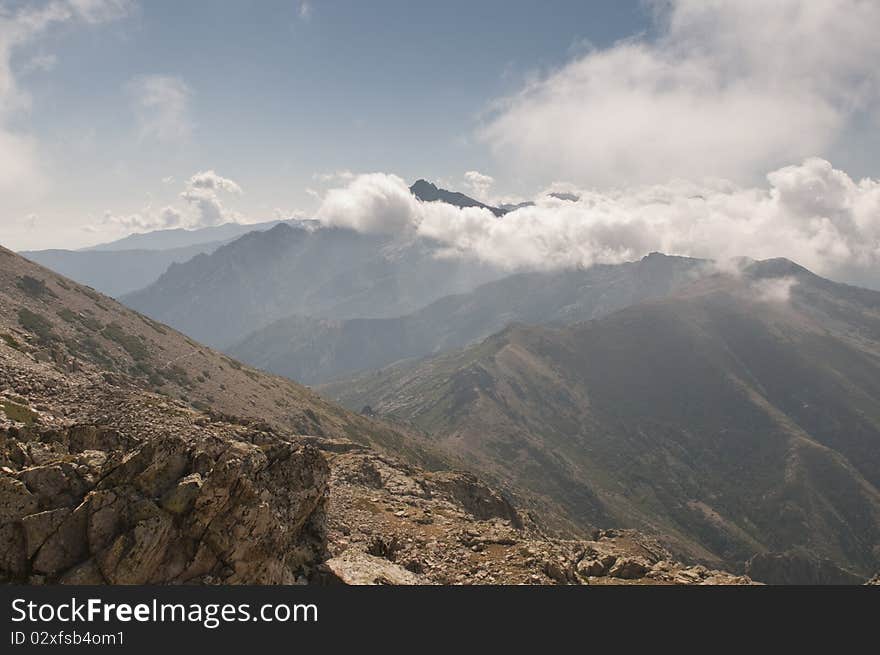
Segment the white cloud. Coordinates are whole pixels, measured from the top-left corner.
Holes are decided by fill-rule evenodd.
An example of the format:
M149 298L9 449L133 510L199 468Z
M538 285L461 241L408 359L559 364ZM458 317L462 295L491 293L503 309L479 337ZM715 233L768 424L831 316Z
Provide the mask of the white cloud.
M242 215L225 208L218 194L223 193L238 195L243 193L241 187L233 180L221 176L211 170L194 173L187 181L185 189L180 195L188 204L191 210L187 222L189 227L202 227L218 225L229 222L247 222Z
M312 179L317 182L326 183L343 181L347 181L352 179L356 176L352 171L345 169L330 172L316 173L312 174Z
M416 225L421 220L422 204L410 193L406 182L398 176L379 173L356 176L345 188L331 189L324 197L316 218L330 226L351 228L363 232L398 233Z
M138 125L140 139L153 139L163 143L177 143L188 140L193 128L190 109L192 91L183 79L175 76L163 75L148 75L135 78L125 85Z
M491 187L495 181L493 177L481 173L477 171L467 171L464 175L466 184L470 192L480 201L487 202L489 198L488 195Z
M99 232L108 229L123 233L137 233L155 230L180 227L184 227L184 218L180 212L171 206L164 208L157 212L153 212L148 208L142 211L129 214L116 214L107 209L99 226L89 224L85 229L91 232Z
M307 0L302 0L299 5L298 14L301 20L308 22L311 18L313 13L313 8L312 3Z
M237 194L241 194L243 189L233 180L220 176L213 170L208 170L195 173L187 182L187 190L198 190L221 191Z
M232 222L246 223L250 221L243 215L224 206L219 194L242 195L242 187L233 180L222 176L211 170L196 172L184 184L184 188L180 195L185 204L180 208L171 205L155 210L150 203L140 211L128 213L119 213L108 210L97 224L91 224L84 227L85 231L94 232L110 230L120 233L145 232L155 230L174 228L194 229ZM163 178L164 183L173 183L173 177Z
M7 197L31 193L45 184L44 174L40 165L39 144L33 137L11 126L11 122L29 109L31 100L29 94L19 86L18 78L22 73L50 69L55 63L54 55L47 53L28 59L20 70L14 70L13 58L16 53L46 35L53 26L70 23L85 23L94 24L119 18L131 8L130 2L121 0L56 0L43 3L26 3L15 9L0 6L0 192Z
M772 278L756 280L751 285L751 289L756 295L759 301L771 303L786 303L790 300L792 288L798 283L795 277L783 277L781 278Z
M461 209L442 203L423 203L414 198L401 178L380 173L358 176L346 187L328 191L317 215L327 225L343 226L367 232L414 234L439 241L443 255L475 257L508 269L554 269L633 260L653 251L723 260L744 256L760 259L785 256L823 275L880 287L880 181L867 179L857 182L822 159L813 158L769 173L767 186L744 188L722 181L700 184L681 182L606 191L566 187L580 199L572 201L539 194L535 206L521 208L497 219L490 211L476 208Z
M275 207L272 211L273 219L278 220L301 219L305 217L305 213L303 211L296 209L288 209Z
M760 173L784 163L827 151L858 116L880 114L880 38L880 2L859 0L654 0L658 37L625 40L605 49L593 49L558 70L527 85L520 93L501 101L480 134L502 161L528 173L578 181L582 184L616 185L665 182L676 177L699 179L708 175L752 183Z

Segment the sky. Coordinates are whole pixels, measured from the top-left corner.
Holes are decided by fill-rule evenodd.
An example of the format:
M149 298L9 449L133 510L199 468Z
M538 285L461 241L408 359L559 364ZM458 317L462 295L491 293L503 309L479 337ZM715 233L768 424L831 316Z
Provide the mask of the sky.
M880 154L880 40L876 39L880 5L870 0L658 0L593 2L484 0L434 2L314 0L180 3L157 0L0 0L0 244L17 249L80 247L151 229L317 216L326 222L370 230L414 230L442 240L452 252L472 252L516 266L537 266L548 259L580 264L637 256L647 248L710 256L767 254L769 233L786 246L777 249L818 268L858 278L880 258ZM538 206L501 224L477 213L439 214L398 196L400 190L420 176L495 203L538 198ZM568 206L540 195L550 188L576 190L580 201Z
M528 2L455 0L439 3L343 0L224 2L107 1L1 2L0 53L6 66L2 118L3 138L21 140L20 153L5 152L27 170L8 176L0 206L5 241L16 247L74 247L103 238L113 224L101 225L106 213L122 217L180 202L187 178L210 169L240 185L244 192L226 202L248 220L269 220L281 213L310 212L318 205L312 192L323 188L320 177L338 171L392 171L405 177L457 180L469 169L491 169L491 154L475 135L483 114L496 98L515 91L531 76L563 64L588 42L605 45L646 27L646 16L638 3ZM35 22L27 15L54 8L60 16L31 35L16 37L16 23ZM21 103L11 108L10 78ZM83 231L83 226L99 227L102 235Z

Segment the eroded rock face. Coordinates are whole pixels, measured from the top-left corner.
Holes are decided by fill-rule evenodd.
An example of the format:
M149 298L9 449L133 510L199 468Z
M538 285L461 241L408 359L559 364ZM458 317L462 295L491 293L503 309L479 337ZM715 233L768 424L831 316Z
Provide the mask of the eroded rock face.
M500 494L483 483L475 476L469 473L444 471L430 474L430 479L433 484L450 495L473 516L480 520L499 518L507 520L516 527L522 527L523 523L519 514L510 502Z
M68 430L29 436L51 440L56 458L32 458L33 442L21 441L22 435L3 434L0 456L4 464L0 479L0 574L6 581L93 584L235 583L246 584L289 584L323 557L322 513L330 474L324 455L311 445L261 434L260 445L196 430L190 434L170 433L142 442L88 426L77 426Z

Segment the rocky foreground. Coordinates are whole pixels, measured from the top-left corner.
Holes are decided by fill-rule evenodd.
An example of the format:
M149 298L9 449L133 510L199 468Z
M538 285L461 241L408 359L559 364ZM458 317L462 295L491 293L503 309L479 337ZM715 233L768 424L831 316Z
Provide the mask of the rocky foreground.
M469 473L429 472L350 441L282 433L266 424L193 409L180 402L141 389L125 377L91 373L64 375L50 363L32 361L26 353L0 346L0 576L3 581L36 584L276 584L341 582L353 584L606 584L611 583L742 584L749 579L676 562L657 542L632 531L598 531L592 540L574 541L545 537L535 522Z

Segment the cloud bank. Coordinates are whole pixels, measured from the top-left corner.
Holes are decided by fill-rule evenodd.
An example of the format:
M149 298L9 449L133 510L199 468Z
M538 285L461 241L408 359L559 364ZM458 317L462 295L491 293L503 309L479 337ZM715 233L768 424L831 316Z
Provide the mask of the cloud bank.
M99 226L91 225L86 228L94 233L101 227L110 228L116 231L133 232L143 232L162 229L181 228L192 229L220 225L225 223L234 222L246 223L250 221L242 215L225 207L220 194L242 195L243 191L240 185L232 179L221 176L212 170L196 172L184 183L184 190L179 194L186 206L179 208L170 205L155 209L149 205L141 211L128 214L118 214L110 211L106 211Z
M576 189L577 200L555 198L545 192L535 199L535 206L521 208L500 218L479 207L460 209L444 203L423 203L410 194L406 182L398 176L379 173L355 177L347 186L327 192L317 216L326 225L346 227L365 232L420 236L438 241L440 255L474 257L509 270L526 269L539 270L589 266L596 263L615 263L636 259L652 251L722 260L745 256L760 259L784 256L829 277L880 288L880 181L872 179L855 181L823 159L809 158L802 163L774 170L766 176L766 186L742 187L722 181L706 184L679 182L614 190Z
M785 163L828 151L856 120L880 121L880 38L880 3L870 0L655 0L648 4L654 9L656 38L641 37L623 41L605 49L594 49L522 89L517 95L499 101L480 135L498 157L521 173L598 185L651 184L676 178L701 179L708 175L753 184L761 173Z

